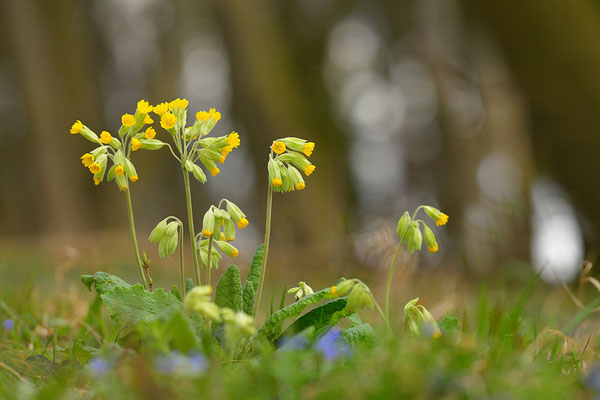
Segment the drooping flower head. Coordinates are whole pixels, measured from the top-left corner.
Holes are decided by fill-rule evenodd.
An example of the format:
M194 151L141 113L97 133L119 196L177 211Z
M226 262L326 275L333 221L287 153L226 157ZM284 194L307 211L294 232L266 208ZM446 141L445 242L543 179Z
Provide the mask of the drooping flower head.
M73 134L78 134L82 131L83 127L83 125L78 119L72 126L70 130L70 133Z

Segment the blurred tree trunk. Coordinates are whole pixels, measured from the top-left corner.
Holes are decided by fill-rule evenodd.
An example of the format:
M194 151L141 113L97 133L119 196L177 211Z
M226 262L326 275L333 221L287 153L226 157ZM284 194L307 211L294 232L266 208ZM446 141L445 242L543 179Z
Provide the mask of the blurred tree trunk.
M474 32L486 26L503 49L514 74L525 94L532 111L533 133L533 145L539 169L557 178L570 192L577 208L585 214L592 224L592 228L587 233L598 247L600 243L600 208L598 204L600 191L597 184L600 161L596 154L600 146L600 125L597 118L600 113L600 46L600 11L597 2L589 0L574 0L566 2L559 0L509 0L500 2L464 0L465 7Z
M34 163L31 167L22 165L16 168L34 167L38 190L34 215L40 219L42 230L48 232L68 232L88 228L91 208L88 204L83 181L89 181L89 174L71 154L67 149L83 148L84 143L74 144L74 140L80 142L81 138L72 138L69 133L70 125L78 118L91 125L99 123L101 107L97 102L99 95L93 80L89 79L91 65L84 40L87 36L88 24L82 22L81 4L71 0L44 2L29 0L10 0L5 2L3 23L10 34L13 57L18 68L26 107L26 141L33 154ZM80 35L72 35L73 26L80 31Z
M280 24L267 1L222 0L214 3L221 18L231 60L234 97L234 108L245 112L239 116L253 136L250 142L251 153L264 155L255 160L258 173L257 195L263 205L267 189L266 166L270 144L278 137L295 136L315 141L317 146L312 159L317 168L314 174L308 177L306 189L300 192L274 196L274 245L288 239L286 246L298 246L299 250L310 249L310 256L329 254L329 262L342 263L344 258L339 255L349 255L344 238L347 228L344 218L350 192L344 142L341 133L328 129L328 125L317 118L323 112L312 105L306 81L293 61L294 44L285 41Z

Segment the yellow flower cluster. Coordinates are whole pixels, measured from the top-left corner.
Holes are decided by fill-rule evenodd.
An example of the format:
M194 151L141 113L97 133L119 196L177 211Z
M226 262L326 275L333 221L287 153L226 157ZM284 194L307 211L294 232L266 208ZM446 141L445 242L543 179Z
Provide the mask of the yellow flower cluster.
M271 147L272 153L268 162L269 180L272 190L280 192L288 192L296 190L301 190L306 187L305 182L299 171L303 171L306 176L311 175L316 168L306 157L311 156L316 144L299 138L288 137L274 141ZM275 152L275 157L272 156Z

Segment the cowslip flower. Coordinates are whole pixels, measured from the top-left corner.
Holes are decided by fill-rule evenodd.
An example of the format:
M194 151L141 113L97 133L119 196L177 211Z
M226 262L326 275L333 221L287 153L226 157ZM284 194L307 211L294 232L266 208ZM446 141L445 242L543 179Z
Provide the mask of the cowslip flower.
M149 127L145 130L144 134L144 138L147 139L152 139L156 136L156 132L153 127Z
M272 149L275 153L280 154L281 154L286 151L286 146L283 142L279 141L275 141L272 145Z
M161 116L168 112L169 110L169 104L165 102L155 105L153 110L155 114Z
M143 123L146 124L150 124L154 123L154 122L150 116L148 115L147 114L144 118L144 119Z
M134 125L136 121L135 117L132 115L127 113L122 116L122 125L126 127L130 127Z
M117 165L115 169L115 174L119 176L122 176L124 173L124 167L121 165Z
M133 175L130 177L130 181L133 182L137 182L139 178L138 177L137 175Z
M437 209L433 207L429 206L427 206L423 207L424 210L431 219L434 220L437 226L441 226L445 225L448 221L449 217L448 216Z
M94 161L94 157L93 155L89 153L85 153L85 154L81 156L82 164L87 168L88 168L92 165Z
M132 151L136 151L141 148L141 144L140 140L134 137L131 141L131 149Z
M248 220L244 217L237 222L237 225L240 230L241 229L245 228L249 224Z
M101 170L102 169L101 165L95 162L89 166L89 169L92 174L98 174Z
M110 133L106 131L103 131L100 136L100 142L104 144L108 144L111 142L112 138L112 137Z
M163 128L168 130L174 127L177 121L177 119L174 114L168 113L166 113L162 115L160 123Z
M147 114L153 110L153 108L148 102L144 100L140 100L137 104L137 108L140 113L143 114Z
M221 113L217 111L216 110L215 108L211 108L208 113L208 118L213 120L214 122L218 122L221 118Z
M72 126L70 130L70 133L73 134L78 134L82 131L83 127L83 125L78 119Z
M315 145L315 143L311 142L307 142L304 146L302 151L303 151L304 154L310 157L311 156L313 151L314 151Z
M312 174L316 168L317 167L312 164L310 164L305 167L305 174L308 176Z

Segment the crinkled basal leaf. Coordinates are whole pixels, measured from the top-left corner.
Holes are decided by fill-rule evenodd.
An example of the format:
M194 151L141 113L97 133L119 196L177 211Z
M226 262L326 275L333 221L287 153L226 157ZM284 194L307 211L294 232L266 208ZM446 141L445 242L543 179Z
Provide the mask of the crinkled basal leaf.
M121 286L116 287L112 290L101 295L102 299L112 318L121 325L130 325L141 321L148 322L157 319L160 313L173 306L181 306L181 302L172 294L166 292L162 289L157 289L152 292L145 291L139 283L135 285L127 287Z
M247 315L252 315L258 286L259 284L261 268L264 252L264 244L258 246L252 259L247 278L243 292L243 310Z
M366 323L361 323L363 324L354 325L348 329L344 330L344 339L348 344L353 345L361 345L371 347L375 344L376 340L376 335L374 330L370 324Z
M298 301L273 313L267 320L263 326L258 332L254 340L260 340L265 339L272 341L276 339L280 330L282 322L286 319L293 318L299 316L306 307L319 302L323 299L330 298L332 297L330 287L322 290L305 297Z
M84 285L91 291L93 285L98 293L99 294L103 294L108 292L112 290L117 287L127 287L132 286L117 276L113 275L103 272L99 271L92 275L82 275L81 279Z
M227 307L237 312L242 310L242 288L240 271L237 266L231 265L222 275L216 287L215 302L219 307Z
M336 324L341 319L347 315L340 313L345 307L347 302L347 298L339 298L316 308L307 313L294 322L285 332L285 334L295 334L302 331L311 326L313 326L316 333L323 328L332 324Z

